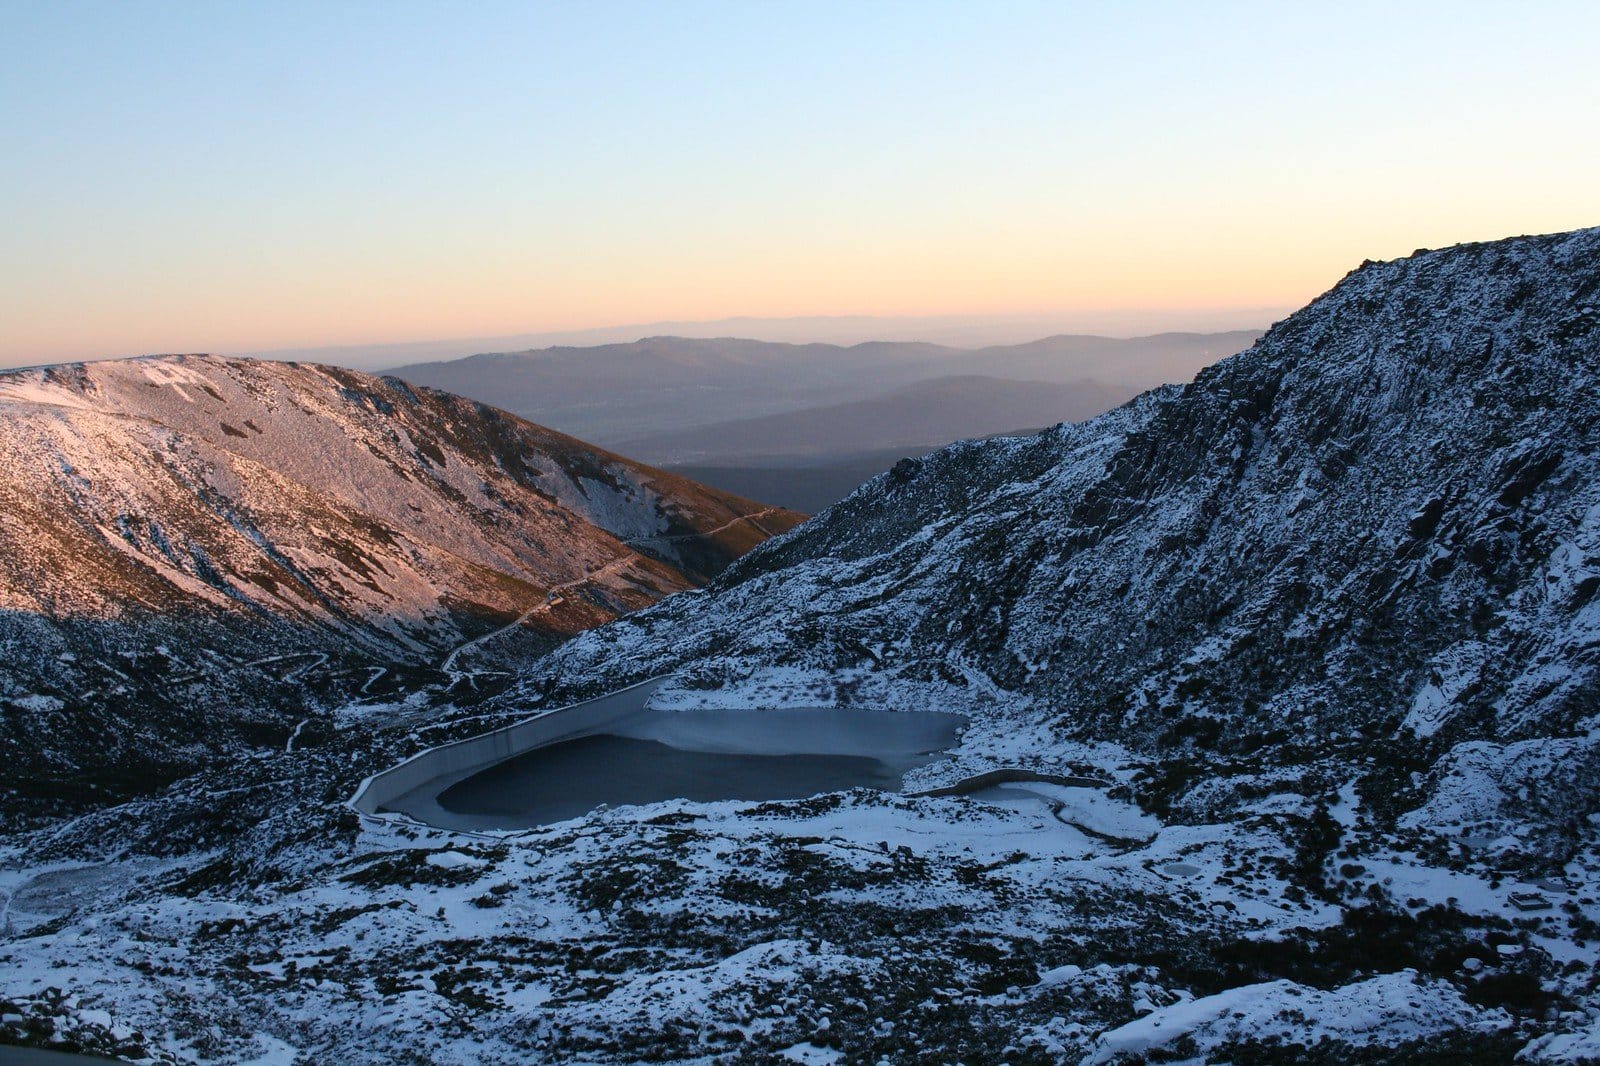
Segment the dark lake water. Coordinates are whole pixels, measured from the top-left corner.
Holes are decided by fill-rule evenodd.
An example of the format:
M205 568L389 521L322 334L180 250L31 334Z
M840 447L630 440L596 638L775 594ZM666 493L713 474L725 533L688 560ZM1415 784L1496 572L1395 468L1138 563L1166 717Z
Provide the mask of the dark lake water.
M604 734L567 741L525 753L461 781L438 794L437 802L445 811L468 817L514 818L524 823L549 823L579 816L604 803L612 806L644 804L674 799L699 801L793 799L860 786L889 789L898 787L904 772L873 756L810 753L756 754L683 750L658 741Z
M789 800L858 787L897 790L907 770L932 762L954 744L964 717L945 713L898 713L851 708L651 710L643 705L648 693L640 692L638 710L573 736L509 755L489 765L448 770L383 803L383 807L444 828L476 830L525 828L579 817L601 806L635 806L674 800L699 802Z

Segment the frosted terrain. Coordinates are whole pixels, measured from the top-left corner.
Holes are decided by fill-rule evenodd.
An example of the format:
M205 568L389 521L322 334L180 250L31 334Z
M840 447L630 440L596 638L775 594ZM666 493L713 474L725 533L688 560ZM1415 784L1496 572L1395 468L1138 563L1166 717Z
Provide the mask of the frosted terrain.
M346 713L337 730L205 768L158 795L7 835L0 891L8 892L0 954L0 1034L166 1061L442 1062L621 1061L1316 1062L1593 1061L1600 1053L1600 569L1600 229L1439 250L1361 267L1238 356L1090 422L1026 437L962 444L895 468L826 513L753 551L710 583L581 635L522 668L515 684L485 701L434 699ZM969 722L949 757L909 771L902 794L859 788L796 801L659 801L507 834L446 831L355 815L345 805L361 780L425 750L657 676L662 710L793 707L960 712ZM943 785L1006 768L1034 774L974 795L927 794Z

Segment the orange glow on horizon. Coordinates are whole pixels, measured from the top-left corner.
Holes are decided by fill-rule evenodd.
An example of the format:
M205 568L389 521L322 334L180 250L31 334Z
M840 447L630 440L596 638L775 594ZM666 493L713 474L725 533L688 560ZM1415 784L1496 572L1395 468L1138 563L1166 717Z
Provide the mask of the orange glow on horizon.
M240 276L194 270L122 279L90 301L93 309L36 303L8 324L3 355L13 362L41 362L153 351L228 351L386 343L740 317L1023 315L1057 313L1081 316L1194 313L1197 320L1219 312L1300 307L1365 259L1407 255L1416 247L1455 243L1456 226L1444 225L1399 240L1354 232L1283 242L1281 234L1255 234L1251 241L1205 233L1180 241L1084 234L1059 242L1040 232L1010 243L974 239L920 242L919 247L828 245L747 257L716 250L666 260L652 256L630 260L624 248L572 264L469 258L438 266L378 258L365 266L354 256L329 268ZM1510 232L1484 227L1459 239L1504 237Z

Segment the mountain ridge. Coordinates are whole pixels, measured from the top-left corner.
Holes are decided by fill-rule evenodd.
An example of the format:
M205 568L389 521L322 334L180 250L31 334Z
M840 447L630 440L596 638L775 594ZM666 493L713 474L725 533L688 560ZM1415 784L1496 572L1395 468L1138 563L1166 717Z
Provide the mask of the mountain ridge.
M85 729L108 728L134 735L153 721L170 720L162 741L132 745L157 762L195 720L181 705L205 692L245 707L262 702L291 706L309 684L346 699L372 693L368 667L396 672L433 669L453 649L521 618L513 639L475 653L550 645L577 630L702 581L758 539L800 517L704 488L470 401L336 368L178 355L0 373L0 441L10 462L0 481L0 618L10 653L0 685L0 701L35 710L5 716L7 758L31 758L66 773L101 761L83 743ZM284 663L279 675L237 685L231 677L262 674L256 663ZM282 710L265 716L286 729ZM238 726L259 737L253 719Z
M1111 387L1146 388L1162 382L1187 380L1201 367L1246 345L1258 331L1237 331L1218 334L1171 333L1126 339L1062 335L1019 345L964 349L914 342L866 342L852 346L668 337L589 347L565 347L517 353L486 353L457 360L405 366L390 371L401 377L466 395L491 398L514 412L607 445L650 434L702 427L737 414L754 417L872 398L925 379L970 374L1061 383L1093 379ZM960 432L947 432L944 441L956 439Z

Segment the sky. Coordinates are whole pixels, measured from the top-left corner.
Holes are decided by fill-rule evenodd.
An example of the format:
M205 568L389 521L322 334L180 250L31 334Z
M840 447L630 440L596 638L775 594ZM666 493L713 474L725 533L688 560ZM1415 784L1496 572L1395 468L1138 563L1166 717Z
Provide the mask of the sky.
M1589 3L784 3L162 3L6 0L0 21L0 366L160 351L219 351L390 342L735 316L1112 314L1206 315L1297 307L1361 262L1454 243L1600 224L1600 5Z

